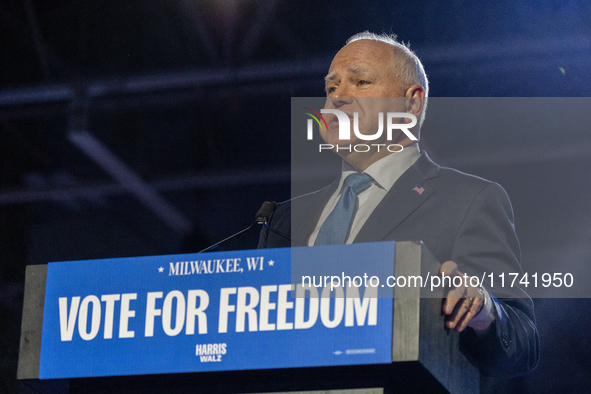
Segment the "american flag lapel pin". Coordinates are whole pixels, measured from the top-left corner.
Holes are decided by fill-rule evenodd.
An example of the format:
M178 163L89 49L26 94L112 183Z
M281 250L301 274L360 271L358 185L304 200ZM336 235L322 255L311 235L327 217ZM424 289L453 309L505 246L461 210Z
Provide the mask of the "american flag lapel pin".
M419 184L418 184L411 190L421 195L426 190Z

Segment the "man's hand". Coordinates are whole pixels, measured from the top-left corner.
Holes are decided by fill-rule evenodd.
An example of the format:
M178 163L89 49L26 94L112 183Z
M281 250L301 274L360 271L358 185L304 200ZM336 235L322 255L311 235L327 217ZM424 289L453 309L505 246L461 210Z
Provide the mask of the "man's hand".
M446 327L459 333L463 331L467 326L471 319L475 317L481 310L484 304L484 299L479 289L470 285L470 281L465 281L463 273L459 271L456 263L450 260L444 263L440 269L440 273L452 277L452 284L454 277L462 277L462 284L458 287L454 288L448 292L447 297L443 305L443 312L446 316Z

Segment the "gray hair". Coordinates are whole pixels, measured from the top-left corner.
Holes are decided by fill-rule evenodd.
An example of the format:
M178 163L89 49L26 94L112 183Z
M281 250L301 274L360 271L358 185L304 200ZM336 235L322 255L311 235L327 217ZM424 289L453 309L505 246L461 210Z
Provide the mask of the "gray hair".
M423 65L415 53L410 49L408 45L398 41L396 34L378 34L367 31L355 34L346 41L346 45L356 41L365 39L384 42L393 46L397 51L400 56L397 56L393 65L396 76L408 87L418 83L425 89L425 97L428 98L428 80ZM426 111L427 101L426 98L419 121L419 128L424 120Z

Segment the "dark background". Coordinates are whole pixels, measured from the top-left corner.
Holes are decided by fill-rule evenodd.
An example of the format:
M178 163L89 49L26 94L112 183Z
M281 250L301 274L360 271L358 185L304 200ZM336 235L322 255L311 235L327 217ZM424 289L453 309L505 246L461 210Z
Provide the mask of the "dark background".
M137 0L115 1L57 0L3 0L0 4L0 393L31 392L15 381L25 265L55 261L194 252L250 224L262 201L290 198L290 97L323 96L323 79L333 56L349 36L363 30L396 33L418 53L430 79L432 97L581 97L574 106L589 106L591 55L591 2L584 0L540 0L480 2L461 0L376 1L238 0ZM512 198L525 269L534 270L538 262L553 262L557 272L577 272L591 261L591 211L589 207L591 156L591 134L562 127L550 132L527 126L496 133L493 119L486 129L457 128L457 133L424 135L424 146L441 165L448 165L501 183ZM535 299L542 348L540 366L530 375L509 380L487 380L482 384L487 392L520 393L591 393L591 320L589 299ZM258 234L255 230L223 246L227 249L255 248ZM568 110L545 115L574 121ZM84 151L82 143L92 143L96 146Z

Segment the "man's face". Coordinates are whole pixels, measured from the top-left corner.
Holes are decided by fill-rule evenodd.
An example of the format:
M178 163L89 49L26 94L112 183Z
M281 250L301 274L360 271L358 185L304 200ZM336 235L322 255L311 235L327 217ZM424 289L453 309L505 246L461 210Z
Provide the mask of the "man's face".
M396 50L389 44L372 40L359 40L345 46L336 54L331 64L326 80L327 101L324 108L341 110L349 116L352 129L353 125L353 112L359 113L359 131L363 134L375 134L379 125L379 112L384 113L384 130L386 125L385 112L404 112L404 99L399 98L405 96L406 89L395 75L393 66ZM338 140L339 125L335 115L330 114L325 116L328 124L328 130L321 130L321 135L327 144L344 145L360 143L368 143L358 139L351 130L351 141ZM370 143L384 143L386 135L385 129L381 138Z

